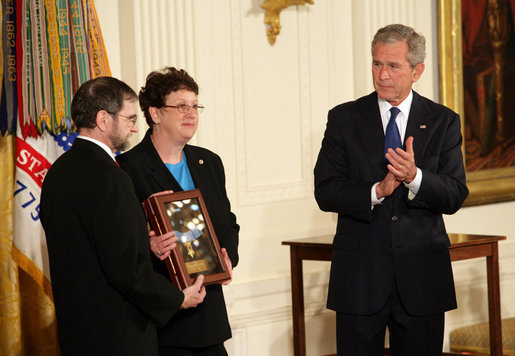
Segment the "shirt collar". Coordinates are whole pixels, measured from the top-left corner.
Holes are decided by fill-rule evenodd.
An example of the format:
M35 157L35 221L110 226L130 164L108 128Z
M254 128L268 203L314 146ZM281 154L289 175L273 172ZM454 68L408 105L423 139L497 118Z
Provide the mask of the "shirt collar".
M98 145L99 146L106 151L107 154L114 160L115 160L115 155L109 147L104 143L100 141L95 139L88 136L79 135L77 138L83 139L91 142Z
M413 99L413 92L411 89L407 97L397 106L400 111L404 116L404 117L408 119L411 106ZM385 117L387 113L390 109L392 106L389 102L383 99L378 97L378 103L380 111L382 117Z

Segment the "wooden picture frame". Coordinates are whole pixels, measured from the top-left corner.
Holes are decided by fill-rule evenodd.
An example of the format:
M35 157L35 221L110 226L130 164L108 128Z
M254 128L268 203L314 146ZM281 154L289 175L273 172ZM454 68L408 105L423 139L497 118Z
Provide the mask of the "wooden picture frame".
M173 230L178 238L177 245L165 261L172 282L181 290L192 285L199 274L205 275L203 285L218 283L229 280L231 276L221 252L219 243L200 191L197 189L188 191L169 193L171 192L162 192L154 194L143 202L143 206L152 229L158 234L163 234Z
M462 5L461 0L438 0L438 42L440 74L440 102L458 113L461 118L463 141L463 151L465 159L465 122L463 68L462 25ZM515 166L501 168L481 169L467 172L467 183L470 193L464 205L467 206L515 200Z

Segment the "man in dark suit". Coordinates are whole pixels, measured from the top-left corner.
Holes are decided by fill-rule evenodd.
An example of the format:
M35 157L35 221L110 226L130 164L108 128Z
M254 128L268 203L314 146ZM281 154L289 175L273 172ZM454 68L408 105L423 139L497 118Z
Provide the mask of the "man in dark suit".
M388 25L377 32L372 43L372 70L375 92L358 100L339 105L329 111L327 126L315 169L315 196L321 210L339 213L334 243L327 305L337 312L337 342L339 355L383 355L385 328L390 332L391 355L441 355L443 342L444 312L457 307L448 247L450 243L441 214L453 214L460 208L468 193L461 149L460 118L456 113L412 91L412 84L419 79L424 69L425 39L411 28L401 25Z
M157 355L157 336L155 324L163 325L181 308L191 308L202 302L205 295L201 277L190 287L181 292L167 280L153 270L146 221L129 176L115 164L114 151L126 149L130 135L135 131L137 94L124 83L112 77L100 77L84 83L73 97L71 112L74 123L80 133L70 150L62 155L50 168L43 183L41 199L41 220L46 234L61 353L65 355Z

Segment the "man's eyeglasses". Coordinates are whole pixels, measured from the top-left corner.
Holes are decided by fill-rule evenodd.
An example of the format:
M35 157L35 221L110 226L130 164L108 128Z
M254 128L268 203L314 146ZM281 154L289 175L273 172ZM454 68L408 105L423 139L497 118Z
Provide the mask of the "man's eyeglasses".
M204 106L195 104L195 105L180 104L176 106L170 105L163 105L162 108L172 108L176 109L180 112L183 113L187 113L191 109L195 110L197 113L201 113L205 107Z
M129 120L131 127L135 126L137 121L137 116L135 115L131 116L127 116L117 113L117 114L109 112L108 112L110 115L115 116L120 116L128 120Z

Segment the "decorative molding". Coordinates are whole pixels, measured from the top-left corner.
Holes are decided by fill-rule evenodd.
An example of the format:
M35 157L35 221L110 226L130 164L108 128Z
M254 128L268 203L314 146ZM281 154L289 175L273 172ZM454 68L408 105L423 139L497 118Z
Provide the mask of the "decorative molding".
M301 182L300 186L304 194L300 194L301 196L307 194L311 197L313 188L312 178L313 172L312 145L312 111L311 80L310 43L309 20L308 12L307 8L302 8L298 13L298 20L299 24L298 28L299 58L299 86L301 130L300 135L301 140L300 144L302 152L301 161Z
M291 319L291 300L290 275L271 279L247 282L223 287L231 324L233 329L242 329L250 326L277 322ZM325 316L333 312L326 309L326 294L329 277L329 271L320 271L304 274L305 301L305 317ZM480 288L487 298L486 269L483 264L477 265L477 260L458 262L462 264L467 263L466 268L477 267L478 273L469 273L466 269L459 272L460 276L455 275L455 288L459 296L474 297L467 293L473 288ZM501 276L501 290L511 290L510 286L515 280L515 264L502 259L504 270ZM246 305L262 306L262 308L254 308L252 312L246 312ZM287 301L287 303L277 306L277 301ZM476 320L479 316L473 316L472 319ZM275 301L270 304L270 300ZM451 317L449 321L453 322Z
M170 65L185 69L195 77L195 69L196 58L194 42L195 34L193 2L188 0L178 0L171 2L164 0L151 1L141 0L133 0L134 8L133 14L134 22L134 42L135 50L133 54L136 58L137 84L138 89L144 84L146 77L150 71L159 69L166 65Z
M243 329L251 326L263 324L271 324L282 321L291 320L292 318L292 310L291 306L284 306L279 308L258 311L230 316L230 320L231 328L235 330ZM305 318L318 317L329 317L334 314L334 312L326 308L326 300L322 300L317 302L306 302L304 310Z
M227 350L230 355L235 355L244 356L248 355L248 348L247 339L248 337L246 328L242 328L238 329L231 327L232 334L232 338L224 343Z
M122 23L122 31L130 30L133 38L131 40L134 50L123 55L129 56L134 63L131 72L125 74L133 79L128 81L137 93L144 84L147 76L151 71L160 69L167 65L186 70L194 77L196 72L195 31L195 18L193 8L193 1L187 0L176 0L172 2L165 0L148 1L144 0L131 0L125 11L132 16L133 21L126 20L127 24ZM138 122L139 131L134 142L139 142L143 137L147 127L143 119ZM192 138L192 143L196 143L198 139L198 133Z
M233 336L232 339L226 342L226 347L230 354L238 355L242 356L256 354L249 350L248 341L249 336L252 337L252 329L256 327L261 328L273 328L274 331L277 331L277 325L286 325L286 330L291 330L292 316L291 306L284 306L284 307L267 310L263 312L255 312L237 315L238 316L229 317ZM314 303L306 303L305 308L305 318L311 322L315 319L317 319L327 325L333 325L335 317L334 311L326 309L325 301L321 301ZM282 328L279 332L283 331Z
M246 174L245 155L245 124L244 117L245 107L243 91L243 55L241 29L241 12L239 0L231 0L231 17L232 21L231 25L232 43L232 61L233 83L234 117L235 136L234 134L236 160L237 183L238 201L238 207L241 203L241 196L245 189Z
M299 11L298 16L299 27L298 42L299 87L301 131L298 138L302 153L300 157L301 163L299 180L269 185L249 185L247 165L249 160L246 154L247 130L245 125L244 74L246 69L243 64L243 51L241 31L241 21L240 2L233 0L231 4L232 31L233 83L234 91L233 95L234 101L236 169L237 170L238 206L247 206L280 201L309 198L312 194L311 108L310 69L308 18L306 11Z
M242 315L247 315L250 305L260 307L255 309L259 313L271 311L272 315L283 308L291 308L291 282L290 275L284 275L278 277L260 280L251 280L241 283L234 282L227 286L224 286L224 294L227 307L231 319L236 319ZM311 272L304 272L305 305L313 302L318 303L324 303L329 279L329 263L326 263L327 270L323 270Z
M265 16L264 23L268 25L267 34L270 45L274 45L277 37L280 32L281 28L280 19L280 13L283 9L292 5L297 5L314 4L313 0L265 0L261 6L265 11Z
M365 95L374 90L372 76L370 75L372 59L371 54L371 42L377 30L389 24L396 23L401 23L406 25L413 26L419 31L423 29L416 26L422 16L419 14L424 3L410 0L391 0L389 1L379 0L352 1L352 13L353 19L359 19L359 21L353 21L352 33L353 43L352 51L353 49L354 70L360 80L355 80L354 85L355 95L360 96ZM420 80L414 85L414 89L420 84Z

